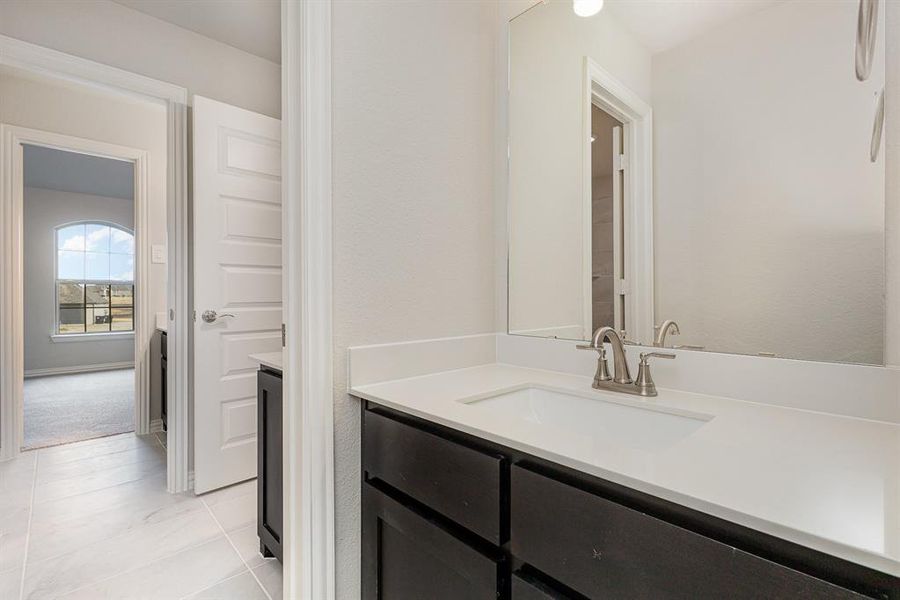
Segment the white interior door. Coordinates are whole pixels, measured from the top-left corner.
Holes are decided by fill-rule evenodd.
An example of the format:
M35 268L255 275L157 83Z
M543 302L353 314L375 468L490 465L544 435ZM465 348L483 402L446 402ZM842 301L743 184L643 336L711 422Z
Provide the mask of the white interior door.
M281 220L281 161L280 120L197 96L193 100L193 193L194 401L194 486L197 494L257 476L256 365L248 358L249 354L281 350L282 297ZM206 311L215 311L215 319Z

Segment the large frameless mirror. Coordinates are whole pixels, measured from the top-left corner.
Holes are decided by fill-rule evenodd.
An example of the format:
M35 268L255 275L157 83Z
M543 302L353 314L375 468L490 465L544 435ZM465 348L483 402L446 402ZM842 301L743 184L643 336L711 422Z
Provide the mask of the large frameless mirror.
M632 342L649 345L811 360L883 364L885 339L885 152L881 150L885 83L885 23L894 7L853 0L645 1L607 0L601 11L589 17L577 15L570 0L540 2L509 22L509 332L516 334L584 340L599 326L613 326Z

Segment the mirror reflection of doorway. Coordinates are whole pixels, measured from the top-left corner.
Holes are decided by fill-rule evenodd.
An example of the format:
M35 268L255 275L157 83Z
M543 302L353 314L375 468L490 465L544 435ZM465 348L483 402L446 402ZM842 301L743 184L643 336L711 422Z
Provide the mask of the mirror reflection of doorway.
M592 103L591 110L591 210L592 215L591 232L591 309L593 330L605 326L610 326L621 332L624 328L624 299L615 281L621 280L624 267L623 261L622 192L623 181L621 165L622 145L622 123Z
M24 448L39 448L135 431L134 326L135 295L134 278L134 163L27 144L24 148L24 335Z

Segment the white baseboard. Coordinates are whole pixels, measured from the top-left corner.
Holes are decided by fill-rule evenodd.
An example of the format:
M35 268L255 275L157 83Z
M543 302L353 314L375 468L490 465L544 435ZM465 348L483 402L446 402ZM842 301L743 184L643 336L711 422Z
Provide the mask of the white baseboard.
M162 419L154 419L150 421L150 427L149 432L152 433L163 432L163 424Z
M56 375L92 372L123 369L134 368L134 361L127 361L125 362L107 363L101 364L60 367L27 370L23 373L25 378L29 378Z

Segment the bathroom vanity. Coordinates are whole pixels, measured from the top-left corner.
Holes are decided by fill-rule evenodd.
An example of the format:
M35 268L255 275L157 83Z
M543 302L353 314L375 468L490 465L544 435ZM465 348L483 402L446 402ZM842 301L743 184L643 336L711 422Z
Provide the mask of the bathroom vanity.
M365 598L514 598L807 598L811 599L896 598L897 582L865 569L655 497L538 458L369 403L363 408L363 594Z
M257 533L260 540L260 553L266 557L275 557L283 563L283 436L282 385L283 373L281 352L250 355L251 359L260 364L257 376L257 454L258 458L257 485L258 492L257 503Z
M364 598L807 598L811 599L900 598L900 564L821 537L844 528L837 522L858 507L838 507L815 529L801 514L808 499L814 501L805 509L816 512L815 499L837 489L819 482L817 470L806 484L777 486L795 465L769 463L767 447L809 443L809 438L843 427L852 440L870 434L885 444L869 451L890 452L900 440L895 427L662 390L659 400L621 398L590 390L589 379L496 364L353 387L352 393L362 399L362 582ZM757 436L758 448L736 449L728 444ZM774 496L765 514L748 507L770 495ZM884 459L884 482L897 483L889 459ZM835 447L844 447L849 440L834 439ZM900 509L885 507L889 518ZM894 544L899 532L886 532ZM860 501L881 501L877 494Z

